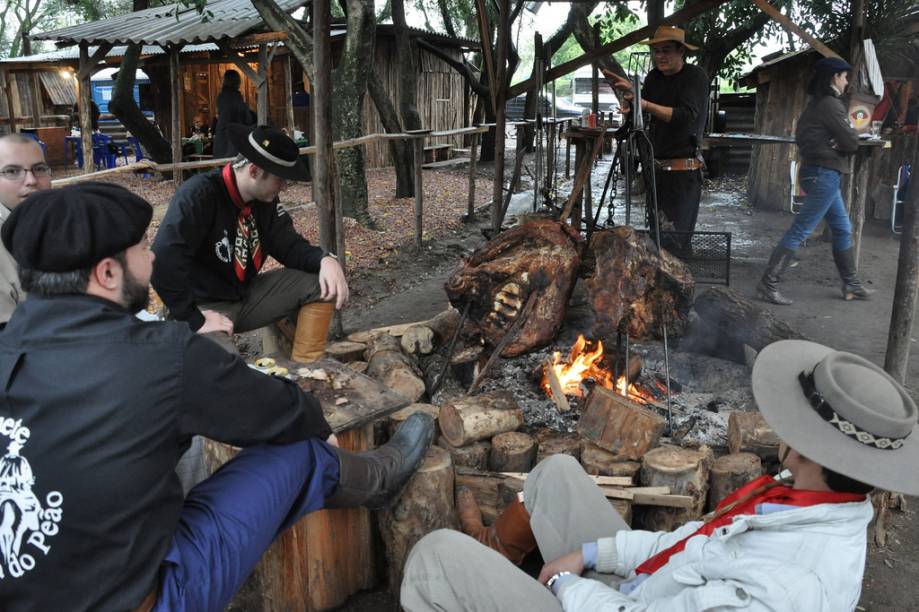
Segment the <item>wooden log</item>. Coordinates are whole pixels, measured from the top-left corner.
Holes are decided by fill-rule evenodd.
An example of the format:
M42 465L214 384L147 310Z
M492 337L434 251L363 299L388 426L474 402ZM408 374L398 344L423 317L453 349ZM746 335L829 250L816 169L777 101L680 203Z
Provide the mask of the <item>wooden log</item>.
M523 501L524 480L512 478L507 478L499 483L498 488L497 512L499 515L510 505L518 500Z
M464 446L476 441L488 439L497 434L515 430L524 423L523 412L510 392L506 391L496 391L475 396L467 396L448 402L442 406L440 416L441 431L449 443L454 446Z
M571 456L579 460L581 447L580 440L576 434L555 434L538 438L538 451L536 457L536 463L537 465L544 460L554 455L563 454Z
M431 447L421 466L411 479L395 505L378 513L378 525L385 546L390 588L393 593L398 593L402 578L402 570L410 550L425 535L439 528L456 528L454 505L454 472L450 454L439 447Z
M433 330L425 325L417 325L410 328L401 336L400 341L401 347L406 354L425 355L432 353L434 346L434 334Z
M440 407L431 404L423 403L414 403L391 414L388 418L388 423L387 423L389 435L392 436L402 423L406 420L413 414L417 412L423 412L431 415L435 420L435 428L437 428L437 421L440 411ZM437 429L435 429L435 437L437 434Z
M376 379L413 402L418 400L425 394L425 385L420 373L416 369L410 358L403 353L398 340L389 334L378 334L369 343L365 355L368 365L367 374Z
M748 345L757 351L774 342L787 339L807 339L805 336L774 315L766 308L744 297L731 289L716 287L709 289L696 299L693 306L699 316L709 324L717 329L718 333L730 338L740 344Z
M628 500L609 499L610 504L613 508L625 522L627 525L631 526L633 517L632 510L632 505Z
M491 451L489 457L489 469L499 472L527 472L532 468L537 450L536 441L529 435L519 432L506 432L494 436L491 441Z
M598 446L612 453L618 461L640 460L648 450L657 445L666 426L666 420L651 410L632 402L610 390L600 387L595 387L588 398L577 427L578 434Z
M716 459L712 464L708 497L707 511L712 512L721 500L741 486L762 475L762 462L759 456L752 453L743 452L724 455Z
M747 452L757 454L763 461L774 462L778 460L778 449L780 440L759 412L748 412L736 411L729 414L728 425L728 446L731 453Z
M488 468L488 461L491 449L491 443L486 441L478 442L462 447L458 447L452 446L442 435L438 438L437 445L446 450L451 454L455 466L463 467L473 469L479 471L486 471Z
M631 477L621 476L599 476L589 475L592 481L599 486L603 487L618 488L625 488L634 489L634 482ZM521 481L526 481L529 476L529 472L500 472L499 476Z
M266 612L283 612L289 610L327 610L341 606L354 592L369 588L376 583L374 539L372 535L370 512L363 507L318 511L307 515L277 538L264 554L228 609L259 610ZM372 444L372 424L337 434L341 448L354 451L368 450ZM237 448L206 439L205 444L205 458L211 473L238 453ZM446 492L452 501L452 489Z
M361 373L365 373L368 366L367 362L363 361L352 361L347 364L348 367L356 372Z
M366 343L360 343L348 341L342 341L333 343L327 346L324 353L328 357L344 363L348 363L362 360L367 347Z
M482 512L484 524L492 524L498 515L498 508L503 507L500 501L499 488L505 479L497 476L477 474L457 468L455 478L456 486L465 486L471 490Z
M634 479L640 470L641 464L635 461L621 461L616 455L585 440L581 440L581 448L580 461L586 472L591 475L606 476L620 476Z
M649 508L642 512L643 528L653 531L670 531L688 521L700 518L704 510L709 483L710 470L713 458L711 450L705 446L697 450L668 446L662 446L648 452L644 457L641 470L641 483L647 486L668 486L672 494L692 497L691 507L682 509L670 508Z

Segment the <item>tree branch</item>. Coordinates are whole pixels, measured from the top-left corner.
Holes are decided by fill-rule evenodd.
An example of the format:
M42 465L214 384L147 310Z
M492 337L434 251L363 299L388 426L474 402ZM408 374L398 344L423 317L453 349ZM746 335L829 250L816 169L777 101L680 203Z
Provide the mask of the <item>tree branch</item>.
M312 81L315 73L312 52L313 43L312 38L296 20L286 13L272 0L252 0L252 4L269 27L274 31L288 33L289 41L288 47L306 72L308 77Z
M457 38L456 32L451 15L449 13L449 8L447 4L447 0L437 0L437 3L446 32L450 37Z

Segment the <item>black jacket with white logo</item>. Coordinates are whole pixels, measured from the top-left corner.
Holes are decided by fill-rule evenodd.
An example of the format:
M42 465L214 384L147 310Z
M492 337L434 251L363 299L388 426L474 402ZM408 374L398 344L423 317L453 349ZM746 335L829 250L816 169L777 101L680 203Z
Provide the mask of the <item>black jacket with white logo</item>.
M239 210L232 201L221 176L221 168L191 178L178 189L157 232L152 248L156 256L152 284L174 318L187 322L194 331L202 326L205 319L196 305L196 301L241 301L246 294L248 287L255 275L250 266L245 283L238 281L233 264L233 247L236 237ZM289 268L318 273L323 254L323 249L312 245L297 233L287 212L282 209L276 199L273 203L253 202L251 207L264 253Z
M87 295L43 298L32 295L17 309L0 337L0 609L6 612L133 610L156 584L158 570L177 525L183 503L182 490L174 469L194 433L242 447L262 443L289 443L315 436L324 439L331 433L317 399L288 381L266 376L178 322L142 322L114 303Z

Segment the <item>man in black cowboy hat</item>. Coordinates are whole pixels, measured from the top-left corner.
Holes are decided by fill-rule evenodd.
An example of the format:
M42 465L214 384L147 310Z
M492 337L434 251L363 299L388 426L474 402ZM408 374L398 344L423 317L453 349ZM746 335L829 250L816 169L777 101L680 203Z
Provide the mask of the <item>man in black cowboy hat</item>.
M279 130L266 126L229 125L228 132L239 153L235 159L221 168L191 178L178 189L161 224L152 248L158 259L151 282L174 318L188 323L195 332L206 334L230 351L236 351L232 338L233 331L242 332L268 326L288 316L297 320L291 359L303 362L314 361L322 355L332 313L346 304L350 292L337 256L307 242L297 233L287 212L279 204L278 196L288 180L307 181L308 173L295 143ZM259 270L270 255L285 267L259 275Z
M646 77L642 90L640 110L650 115L650 136L654 151L657 201L661 219L654 219L653 206L648 209L650 227L660 224L661 229L682 232L692 232L695 228L701 196L703 162L701 156L703 133L707 118L709 95L709 77L701 67L686 63L686 55L699 49L685 41L685 31L674 26L659 26L652 38L641 43L650 46L655 66ZM629 81L609 71L603 71L613 87L630 92L632 87ZM688 240L664 241L675 249L688 246Z
M761 476L728 495L704 521L691 521L671 533L631 530L611 508L603 494L573 458L559 454L540 463L528 476L523 491L523 507L502 513L478 540L452 530L435 531L420 541L408 558L401 590L401 605L409 612L448 610L566 612L697 612L701 610L796 611L853 611L859 600L867 546L867 528L874 512L868 494L875 487L911 494L919 493L916 467L919 463L919 410L904 388L876 365L859 356L805 341L788 340L771 344L760 353L753 368L753 392L760 411L782 441L778 454L785 470L778 476ZM536 581L511 564L536 546L547 561Z
M124 188L108 183L86 183L33 194L14 210L2 228L2 242L17 261L28 298L16 310L0 338L0 604L4 612L129 610L184 612L223 610L271 542L304 514L324 507L381 506L394 497L419 465L434 435L434 422L428 415L413 414L386 445L363 454L339 450L318 400L288 380L265 375L178 322L142 322L132 314L147 304L153 259L145 238L153 207ZM245 448L184 498L175 470L177 461L194 434Z

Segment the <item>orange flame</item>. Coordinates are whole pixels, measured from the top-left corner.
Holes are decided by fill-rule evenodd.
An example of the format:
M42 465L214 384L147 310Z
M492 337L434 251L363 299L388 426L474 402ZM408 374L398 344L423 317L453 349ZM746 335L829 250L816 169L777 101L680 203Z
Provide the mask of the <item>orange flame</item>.
M614 383L613 372L603 366L604 351L602 341L598 341L595 348L588 348L588 342L583 335L580 335L571 350L567 360L563 361L560 352L555 352L551 363L547 364L546 368L552 368L564 394L571 396L584 397L584 389L581 383L586 380L592 380L595 384L612 390L635 401L654 401L653 396L627 381L626 376L620 376ZM541 385L545 393L551 397L552 391L547 374L544 372Z

